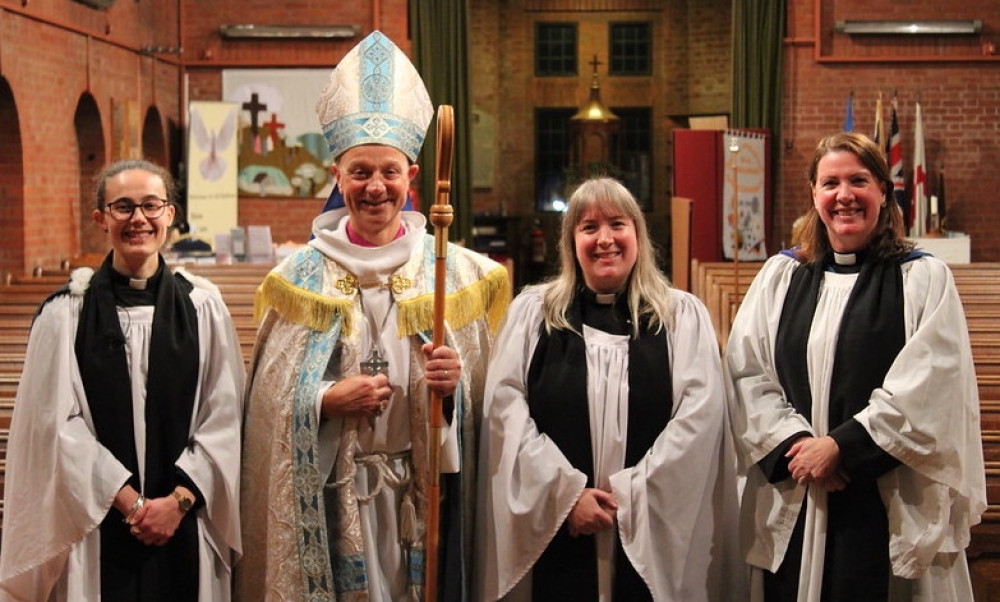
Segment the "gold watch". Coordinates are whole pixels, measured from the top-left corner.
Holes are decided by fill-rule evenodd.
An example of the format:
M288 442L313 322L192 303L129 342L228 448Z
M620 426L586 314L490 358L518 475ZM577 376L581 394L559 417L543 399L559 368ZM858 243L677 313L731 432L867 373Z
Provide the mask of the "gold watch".
M183 514L190 510L194 503L192 499L184 495L177 490L175 490L170 493L177 500L179 511Z

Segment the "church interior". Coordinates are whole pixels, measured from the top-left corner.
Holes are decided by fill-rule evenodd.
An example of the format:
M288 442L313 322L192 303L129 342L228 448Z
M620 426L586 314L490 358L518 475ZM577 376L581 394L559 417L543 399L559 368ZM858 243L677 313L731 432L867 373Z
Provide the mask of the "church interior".
M283 248L304 244L330 192L329 163L312 107L328 73L361 38L379 29L409 55L426 80L433 103L455 107L455 145L451 200L456 215L450 238L507 263L517 288L544 279L556 265L560 210L575 180L603 172L623 179L642 206L664 270L676 285L703 297L723 346L735 309L764 258L792 244L794 220L810 206L807 168L818 140L846 128L873 136L901 166L899 188L912 209L909 236L950 263L967 313L979 388L989 507L967 550L977 601L1000 600L1000 218L992 197L1000 188L1000 2L968 0L943 5L933 0L442 0L354 0L339 2L233 0L0 0L0 324L0 443L5 441L32 314L71 266L92 264L109 250L92 216L94 178L103 166L119 158L144 157L168 168L183 188L177 241L196 240L217 251L176 255L220 284L248 357L254 336L253 290ZM426 214L434 198L434 124L418 161L422 168L413 203ZM240 237L262 235L267 247L256 262Z

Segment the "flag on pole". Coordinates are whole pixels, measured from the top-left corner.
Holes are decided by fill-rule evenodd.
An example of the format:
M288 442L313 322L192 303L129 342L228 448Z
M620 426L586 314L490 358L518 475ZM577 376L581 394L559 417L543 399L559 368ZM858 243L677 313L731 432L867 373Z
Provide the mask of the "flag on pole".
M927 179L921 105L918 100L915 111L913 174L912 206L913 222L911 229L911 236L917 237L922 236L926 233L927 202L926 193Z
M874 125L874 129L872 138L880 150L881 149L885 153L886 143L886 139L883 120L883 110L882 93L879 92L876 104L876 111Z
M892 100L890 128L887 151L887 156L890 169L890 175L893 187L892 196L902 211L905 229L909 231L912 221L910 204L905 191L905 179L903 173L901 138L898 121L898 99L895 93Z
M854 128L853 103L854 99L853 90L849 95L847 103L845 120L843 128L845 132L852 132Z

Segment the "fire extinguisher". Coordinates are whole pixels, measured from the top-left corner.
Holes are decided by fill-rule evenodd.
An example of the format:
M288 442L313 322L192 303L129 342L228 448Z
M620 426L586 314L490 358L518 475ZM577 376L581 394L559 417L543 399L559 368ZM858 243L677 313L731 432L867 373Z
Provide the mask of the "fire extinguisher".
M546 260L546 245L545 234L541 227L540 220L535 219L530 234L530 253L531 262L537 264L544 264Z

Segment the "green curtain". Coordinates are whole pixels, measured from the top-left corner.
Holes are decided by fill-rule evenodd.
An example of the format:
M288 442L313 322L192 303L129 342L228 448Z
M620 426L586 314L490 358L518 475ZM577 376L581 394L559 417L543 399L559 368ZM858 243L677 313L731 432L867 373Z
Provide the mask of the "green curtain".
M780 141L783 40L785 34L786 0L732 0L733 18L733 101L731 125L737 128L767 128L772 132L772 142Z
M421 74L435 107L444 104L452 105L454 110L454 142L450 200L454 210L454 219L449 231L449 240L463 240L471 244L472 208L471 123L471 106L469 85L468 0L409 0L410 32L414 47L414 62ZM421 170L420 174L421 210L426 214L434 200L437 120L432 122L420 158Z

